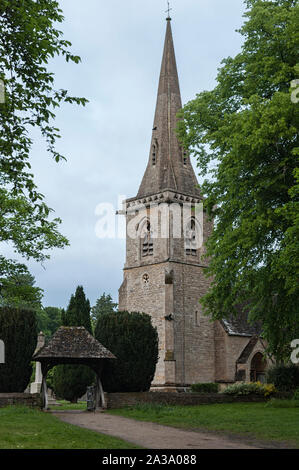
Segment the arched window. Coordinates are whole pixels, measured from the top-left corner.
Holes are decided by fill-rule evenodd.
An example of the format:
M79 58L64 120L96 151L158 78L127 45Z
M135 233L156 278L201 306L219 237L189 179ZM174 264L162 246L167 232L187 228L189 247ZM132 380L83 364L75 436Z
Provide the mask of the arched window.
M185 235L185 249L186 255L191 255L196 256L197 254L197 242L196 223L195 218L191 218L187 225Z
M141 232L141 253L143 257L153 255L153 242L151 228L150 222L147 220Z

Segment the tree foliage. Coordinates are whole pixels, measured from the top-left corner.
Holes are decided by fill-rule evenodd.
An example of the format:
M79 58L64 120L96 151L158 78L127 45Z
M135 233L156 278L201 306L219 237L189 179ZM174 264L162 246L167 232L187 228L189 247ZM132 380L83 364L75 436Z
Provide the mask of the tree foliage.
M31 360L37 344L37 333L36 316L34 311L20 309L9 307L0 307L0 339L5 343L5 364L0 364L0 393L24 392L30 380L32 369Z
M57 162L65 158L57 152L55 145L60 135L59 129L54 127L55 109L65 102L85 105L86 99L70 96L65 89L55 90L54 85L54 75L48 68L50 60L60 54L68 61L79 63L80 58L70 52L71 43L63 38L62 32L56 28L57 24L62 23L64 19L58 2L53 0L1 0L0 11L0 86L4 85L4 102L0 104L0 241L12 243L16 252L26 257L41 261L49 257L44 251L54 247L63 248L68 242L58 231L59 217L49 221L51 210L44 201L44 197L38 190L31 172L30 153L33 142L30 132L31 128L38 128L47 142L47 149ZM0 256L0 276L8 269L11 273L19 269L18 265Z
M94 381L94 373L89 367L81 365L67 365L60 365L55 367L53 375L53 381L54 391L57 397L63 398L72 402L76 402L86 392L86 388ZM78 286L74 295L72 295L66 312L62 311L62 322L63 326L82 326L86 328L86 330L92 333L90 314L90 302L86 297L82 286Z
M105 364L102 376L103 387L106 392L133 392L146 391L149 389L155 373L156 365L158 358L158 337L157 330L152 325L150 316L142 313L116 312L99 315L96 327L95 334L96 339L116 356L117 360L109 361Z
M95 306L91 308L91 313L92 321L96 324L99 315L106 313L113 313L117 307L117 303L113 302L111 295L104 292L98 300L97 298L96 304Z
M35 286L35 279L27 269L22 272L15 272L9 277L0 279L0 306L7 306L25 308L37 311L41 309L41 303L43 295L43 290Z
M37 311L37 319L38 331L42 331L45 336L47 342L50 338L62 324L62 309L55 307L44 307Z
M86 297L82 286L78 286L74 295L72 295L68 306L67 310L62 312L62 324L65 326L85 326L86 330L92 333L91 321L90 312L91 310L89 301Z
M269 345L269 351L281 360L289 358L289 343L299 335L298 284L298 251L299 217L298 196L299 182L298 159L299 151L298 140L299 104L291 98L292 82L299 76L298 57L299 36L298 31L299 5L295 0L247 0L246 20L240 32L244 38L243 50L235 57L225 59L217 77L217 86L211 91L204 91L185 106L182 112L178 132L184 146L190 148L197 158L200 174L206 178L202 188L205 198L205 207L215 222L214 232L207 243L207 255L210 260L208 274L213 280L211 288L203 300L205 310L215 318L222 318L233 313L235 305L250 302L250 321L262 321L264 335Z

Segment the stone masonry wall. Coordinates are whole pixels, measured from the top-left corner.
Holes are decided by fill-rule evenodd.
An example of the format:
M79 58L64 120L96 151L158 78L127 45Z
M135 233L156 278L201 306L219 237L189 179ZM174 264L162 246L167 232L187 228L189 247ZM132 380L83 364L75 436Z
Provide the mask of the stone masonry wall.
M187 385L198 382L211 382L215 380L215 361L214 324L208 317L204 316L199 300L208 290L210 281L204 275L205 268L200 258L203 253L203 248L197 251L196 256L186 254L183 233L183 212L181 213L181 238L173 238L174 225L170 224L170 238L153 238L153 256L141 257L141 241L139 237L133 238L127 236L126 257L123 283L119 291L119 309L123 310L144 312L151 316L153 324L157 328L159 337L159 359L153 384L155 386L166 384L179 385ZM127 229L131 234L133 228L137 232L152 213L142 205L139 211L127 213ZM212 231L212 225L204 214L203 237L205 242ZM163 210L157 219L160 234ZM164 318L171 316L171 322Z
M214 339L215 343L215 381L218 382L227 381L227 375L228 377L227 371L228 367L227 360L227 351L228 347L227 346L228 336L224 329L218 320L215 322L214 331L215 335Z
M123 301L123 296L120 296L120 310L124 309L133 312L140 312L148 314L152 317L152 325L157 328L159 337L159 360L156 369L155 383L164 384L165 368L164 370L165 348L165 267L160 263L158 265L144 266L125 271L126 295L126 302ZM143 277L146 273L148 277L148 283L144 282Z
M198 382L215 382L215 358L214 335L214 324L208 317L204 315L199 301L201 297L207 290L209 285L209 281L204 274L204 268L181 263L179 264L173 264L174 278L174 311L175 333L175 346L176 372L177 383L189 385Z
M16 393L0 393L0 408L1 408L12 405L22 405L32 407L41 407L41 402L40 395L38 394Z

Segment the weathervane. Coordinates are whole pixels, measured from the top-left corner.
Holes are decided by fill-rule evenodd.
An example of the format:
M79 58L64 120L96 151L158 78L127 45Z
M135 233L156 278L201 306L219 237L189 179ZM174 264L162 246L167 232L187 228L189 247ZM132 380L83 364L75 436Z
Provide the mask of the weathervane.
M167 8L166 13L168 13L168 15L167 19L170 19L170 11L173 9L169 7L171 6L170 5L169 1L167 2L168 6L168 10Z

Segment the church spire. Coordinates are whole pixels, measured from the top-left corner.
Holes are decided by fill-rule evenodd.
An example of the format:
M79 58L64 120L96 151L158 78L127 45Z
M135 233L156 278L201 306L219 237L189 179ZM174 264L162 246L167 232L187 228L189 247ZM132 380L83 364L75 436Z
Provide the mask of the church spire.
M197 187L197 180L190 161L189 156L180 145L175 131L177 124L177 113L182 107L181 97L177 69L171 25L171 19L168 12L165 42L160 75L156 107L150 153L149 160L137 197L147 196L168 189L190 195L199 195L199 191Z

